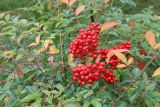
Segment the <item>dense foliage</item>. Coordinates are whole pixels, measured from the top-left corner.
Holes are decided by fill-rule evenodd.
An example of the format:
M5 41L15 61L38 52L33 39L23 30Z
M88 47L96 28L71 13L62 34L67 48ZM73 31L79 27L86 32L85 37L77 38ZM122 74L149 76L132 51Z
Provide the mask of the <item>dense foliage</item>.
M160 105L160 44L160 17L155 14L151 8L145 8L140 11L136 12L136 6L138 2L143 2L143 0L70 0L37 0L34 6L18 9L22 12L14 14L16 12L2 12L0 15L0 106L5 107L152 107Z

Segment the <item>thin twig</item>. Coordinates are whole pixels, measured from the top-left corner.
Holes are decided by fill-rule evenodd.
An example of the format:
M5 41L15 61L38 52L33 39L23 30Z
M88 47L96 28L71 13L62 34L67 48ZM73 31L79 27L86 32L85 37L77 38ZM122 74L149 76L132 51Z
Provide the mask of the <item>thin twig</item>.
M64 72L64 66L65 68L64 63L63 50L63 45L62 38L62 34L60 32L60 51L61 55L62 67L62 72Z

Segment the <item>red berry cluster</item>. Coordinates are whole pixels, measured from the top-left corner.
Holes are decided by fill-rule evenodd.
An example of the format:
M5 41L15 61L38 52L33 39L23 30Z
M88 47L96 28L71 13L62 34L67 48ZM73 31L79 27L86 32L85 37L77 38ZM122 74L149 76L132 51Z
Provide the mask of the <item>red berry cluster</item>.
M97 23L93 23L87 27L86 30L82 30L79 32L81 32L79 36L77 36L77 38L71 42L70 47L70 52L73 56L73 58L77 58L83 60L84 60L89 57L91 57L94 59L93 62L94 64L90 63L86 65L81 64L76 68L72 69L73 76L73 80L77 81L79 84L84 85L90 83L88 84L92 84L96 81L100 79L102 79L108 82L109 83L113 83L116 81L115 76L115 74L110 71L110 67L112 70L116 69L117 64L121 61L118 57L114 56L111 57L107 66L107 63L105 61L107 57L107 55L110 50L121 49L130 50L132 44L128 41L121 42L118 46L115 46L109 49L107 49L103 48L98 50L97 48L98 46L98 36L100 32L99 24ZM99 59L98 61L97 63L97 59Z
M145 61L139 61L138 60L137 65L140 70L143 70L145 65ZM140 56L141 55L142 55L146 56L147 54L147 52L143 49L139 49Z
M147 54L147 52L145 50L141 49L139 49L140 56L141 55L142 55L146 56Z
M77 81L79 84L83 85L88 84L86 83L92 84L96 81L100 79L103 79L110 83L113 83L115 80L115 74L112 73L109 69L105 69L104 66L105 66L105 62L99 62L95 64L90 63L85 66L83 65L78 66L80 67L75 68L72 70L73 76L73 80Z
M93 23L87 27L86 31L82 30L81 29L81 34L79 36L78 35L76 39L71 42L70 47L70 53L74 55L73 56L74 58L78 58L84 60L87 58L85 57L89 55L88 54L92 53L97 50L98 44L98 36L100 32L100 28L99 25L101 24L97 23Z
M140 70L143 70L145 65L145 62L144 61L141 61L137 62L137 65Z
M113 46L115 47L110 48L110 50L123 49L130 50L130 49L132 45L132 43L128 41L123 41L125 42L119 42L121 43L117 46ZM116 67L121 60L117 57L115 56L114 56L110 59L109 63L112 69L116 69Z

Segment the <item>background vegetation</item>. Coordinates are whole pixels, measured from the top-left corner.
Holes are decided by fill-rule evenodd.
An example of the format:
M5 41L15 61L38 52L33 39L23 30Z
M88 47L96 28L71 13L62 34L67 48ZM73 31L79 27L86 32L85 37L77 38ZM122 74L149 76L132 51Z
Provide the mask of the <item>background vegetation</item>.
M155 107L160 105L160 49L160 20L159 16L160 6L159 0L78 0L70 0L75 2L69 6L64 0L1 0L0 3L0 77L0 106L5 107ZM99 36L99 45L98 49L103 48L109 49L109 48L118 44L123 41L130 41L132 44L132 48L128 55L134 58L133 62L126 69L120 68L113 70L119 82L112 84L107 83L102 80L96 82L92 85L88 84L83 87L72 80L72 70L77 64L77 60L74 60L69 53L69 48L70 44L79 34L79 29L84 29L93 21L101 24L101 27L109 22L115 22L119 24L112 28L105 29ZM78 11L77 15L76 8L85 5L84 9ZM87 62L81 62L84 64ZM143 51L141 54L140 50ZM150 32L149 34L145 32Z

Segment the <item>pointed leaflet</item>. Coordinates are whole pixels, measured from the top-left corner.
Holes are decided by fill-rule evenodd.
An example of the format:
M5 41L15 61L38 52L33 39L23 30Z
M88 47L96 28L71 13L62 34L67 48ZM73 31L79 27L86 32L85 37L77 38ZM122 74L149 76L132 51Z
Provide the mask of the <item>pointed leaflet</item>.
M153 49L156 50L156 49L160 49L160 44L158 42L154 47Z
M40 37L42 36L38 35L35 40L36 44L38 45L40 42Z
M133 62L134 58L132 57L131 56L128 60L127 65L129 65Z
M73 57L72 56L74 55L70 54L68 56L68 65L70 65L72 67L76 67L76 65L77 64L73 63Z
M120 68L124 68L128 66L124 64L123 64L119 64L115 67Z
M101 28L101 32L105 30L115 26L119 24L116 22L108 22L104 24L103 24Z
M47 49L48 49L48 48L50 44L50 40L45 40L44 43L44 48Z
M159 76L160 76L160 67L156 69L153 74L152 77Z
M57 47L53 46L51 47L50 48L50 52L49 53L53 55L57 54L58 52L59 54L59 50L55 48Z
M38 45L36 43L32 43L27 46L29 47Z
M86 5L82 5L78 7L75 12L76 16L77 16L85 9Z
M110 50L107 55L106 61L108 64L110 59L113 55L114 57L114 53L113 50Z
M104 2L106 5L109 1L110 0L104 0Z
M124 63L126 64L127 63L127 59L124 54L116 50L114 50L114 54Z
M146 33L146 39L152 48L154 48L155 44L156 44L155 37L153 33L154 32L148 31Z
M110 50L107 55L106 62L109 63L110 58L115 55L114 50ZM129 52L131 50L121 49L116 49L116 51L121 52Z

